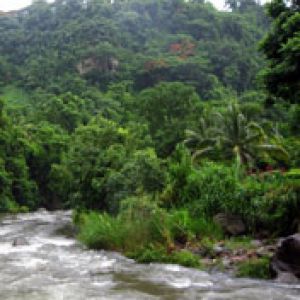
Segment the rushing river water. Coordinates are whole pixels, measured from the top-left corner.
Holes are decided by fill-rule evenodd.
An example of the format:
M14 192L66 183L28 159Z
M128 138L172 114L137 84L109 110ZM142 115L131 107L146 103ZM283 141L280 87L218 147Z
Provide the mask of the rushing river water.
M228 299L271 300L300 299L300 286L280 285L270 282L241 279L233 279L223 274L210 274L193 269L189 269L174 265L157 264L143 265L138 264L116 253L101 251L91 251L87 250L71 238L63 236L60 229L71 223L70 213L66 212L38 212L30 214L24 214L2 218L0 222L0 300L37 300L73 300L102 299L106 300L113 299L131 300L158 299L174 300L179 299L204 299L211 300L218 299L223 300ZM12 243L15 238L27 238L29 245L13 247Z

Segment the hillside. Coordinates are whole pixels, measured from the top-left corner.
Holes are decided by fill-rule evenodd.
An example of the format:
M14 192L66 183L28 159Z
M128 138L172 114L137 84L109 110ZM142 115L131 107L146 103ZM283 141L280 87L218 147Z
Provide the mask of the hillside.
M195 86L202 98L207 99L220 97L220 89L240 93L256 87L256 75L264 63L262 55L258 53L257 43L268 30L268 20L262 7L252 1L245 1L243 5L230 12L218 12L211 4L198 1L149 0L145 1L115 1L114 5L102 1L66 0L48 4L44 1L36 1L32 6L13 14L0 16L0 63L1 67L0 82L10 83L16 79L26 89L44 88L50 91L65 90L65 81L87 80L88 83L104 89L112 82L133 81L135 89L139 90L154 85L160 81L181 81Z
M242 276L270 278L286 265L294 280L298 276L300 267L290 260L283 264L277 256L277 267L270 273L270 258L276 249L275 239L296 233L300 227L300 63L300 14L299 1L274 0L263 6L252 0L227 0L227 11L218 11L212 5L201 0L114 0L57 0L50 4L46 1L36 0L26 9L8 14L0 14L0 213L30 212L42 207L49 210L72 209L74 222L78 228L78 238L90 248L118 251L143 263L153 262L176 263L191 267L229 269ZM294 257L299 257L299 238L291 237L297 244Z

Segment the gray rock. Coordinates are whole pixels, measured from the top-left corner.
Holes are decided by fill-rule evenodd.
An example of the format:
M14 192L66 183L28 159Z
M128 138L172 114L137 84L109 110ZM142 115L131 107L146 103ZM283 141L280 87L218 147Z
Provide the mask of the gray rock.
M266 256L271 257L272 253L269 249L268 247L261 247L257 249L256 250L255 252L258 257L264 257Z
M12 243L12 246L16 247L21 246L25 246L29 245L28 240L23 237L17 237L19 238L15 238Z
M222 263L225 268L229 268L232 264L232 261L228 258L226 257L222 259Z
M288 273L292 275L296 278L300 278L300 235L299 233L280 240L274 255L272 258L270 268L272 274L280 280L281 276L287 277L287 274L282 275L282 273Z
M292 273L286 272L282 272L280 273L279 273L277 278L276 279L277 282L284 283L293 284L297 284L299 283L299 279L294 275Z
M214 253L217 255L221 255L223 253L224 249L222 246L217 245L216 244L213 248Z
M227 213L220 213L213 217L215 223L221 227L224 232L233 236L237 236L243 234L246 230L245 224L244 224L242 220L239 216Z
M251 243L252 246L257 247L262 247L263 245L262 241L260 240L252 240Z

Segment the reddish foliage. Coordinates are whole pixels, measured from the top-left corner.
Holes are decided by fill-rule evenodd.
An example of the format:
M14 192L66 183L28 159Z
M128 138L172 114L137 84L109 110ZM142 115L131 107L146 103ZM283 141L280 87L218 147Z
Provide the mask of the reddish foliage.
M173 43L175 44L171 44L169 48L169 51L173 53L177 53L182 51L182 45L178 43Z
M178 55L181 59L185 59L196 54L195 53L196 44L193 43L187 40L185 40L180 42L171 44L169 47L169 51L173 54Z
M158 68L160 68L167 67L167 63L162 59L157 59L159 60L153 60L145 62L144 67L144 69L148 71L151 70Z

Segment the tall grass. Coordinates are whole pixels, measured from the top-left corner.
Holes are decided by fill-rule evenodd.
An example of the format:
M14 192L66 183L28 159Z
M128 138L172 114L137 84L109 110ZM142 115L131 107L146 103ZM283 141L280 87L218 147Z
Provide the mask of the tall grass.
M141 198L135 197L131 198L124 201L121 206L121 211L117 216L113 216L103 213L90 212L81 214L79 220L79 225L80 231L78 239L91 248L115 250L125 253L141 262L159 261L168 262L177 262L187 266L191 265L196 266L198 259L195 259L194 255L187 250L179 251L177 250L184 249L190 244L196 242L199 237L210 235L215 238L220 238L222 235L220 229L207 220L196 219L192 218L187 210L176 210L169 212L163 209L159 208L157 204L146 196Z

